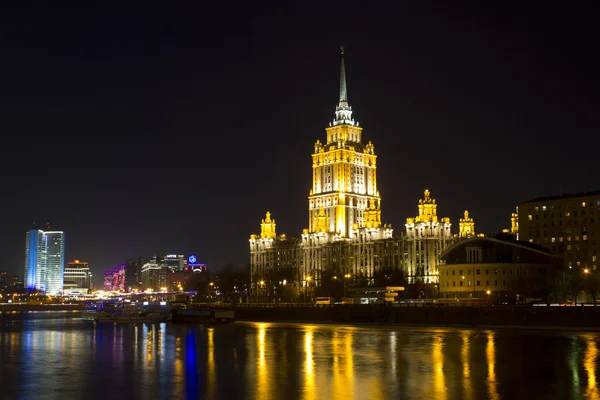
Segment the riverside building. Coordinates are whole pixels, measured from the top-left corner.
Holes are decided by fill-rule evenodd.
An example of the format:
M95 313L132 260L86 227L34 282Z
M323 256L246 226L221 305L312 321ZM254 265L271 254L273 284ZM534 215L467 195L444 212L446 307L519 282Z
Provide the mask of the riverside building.
M541 197L518 204L518 215L514 215L510 220L516 219L518 230L519 239L545 247L563 259L567 267L583 269L588 268L593 271L597 269L599 264L598 257L600 249L598 244L600 240L600 190L589 192Z
M64 272L64 283L65 291L76 292L86 294L92 290L91 283L91 279L92 275L90 271L88 262L77 260L67 263Z
M353 117L353 112L348 100L345 64L342 50L339 99L334 118L326 129L326 142L315 141L312 157L312 186L308 195L308 226L298 238L288 238L285 234L277 235L275 220L268 211L261 223L261 233L251 235L249 241L250 248L251 296L256 300L292 299L299 298L308 301L316 295L342 294L350 286L424 285L419 291L436 290L439 281L438 262L440 254L455 241L475 235L474 221L466 212L461 224L460 237L451 235L449 218L438 218L437 204L427 189L418 205L419 216L406 219L406 234L395 235L391 224L382 222L381 199L377 184L377 157L374 144L363 140L363 129Z

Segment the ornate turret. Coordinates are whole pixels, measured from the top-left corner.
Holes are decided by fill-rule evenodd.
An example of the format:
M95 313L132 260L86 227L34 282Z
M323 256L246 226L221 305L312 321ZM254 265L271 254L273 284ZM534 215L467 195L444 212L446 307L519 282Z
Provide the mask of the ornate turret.
M432 198L429 190L425 188L424 194L424 198L419 200L418 209L420 214L414 218L407 218L407 224L409 225L421 223L437 223L450 224L450 220L448 217L438 218L437 213L437 207L436 200Z
M276 236L276 224L274 219L271 219L271 214L268 210L266 213L266 218L262 219L261 228L261 232L260 237L263 238L275 238Z
M461 218L459 222L459 237L464 238L475 236L475 226L473 218L469 217L469 213L466 209L464 213L464 218Z
M424 194L424 198L419 200L419 204L418 207L419 211L419 215L415 218L415 222L438 222L437 211L437 205L435 199L431 198L429 190L425 188Z
M329 227L330 221L329 216L325 213L324 208L325 207L320 207L317 215L315 216L314 221L314 232L319 233L326 233L329 231Z
M370 199L369 203L369 207L365 209L364 213L365 225L366 228L379 228L381 225L381 211L379 205L375 205L375 199Z
M518 208L517 206L516 211L516 212L511 214L511 226L510 233L516 236L517 241L519 237L519 232L518 213Z

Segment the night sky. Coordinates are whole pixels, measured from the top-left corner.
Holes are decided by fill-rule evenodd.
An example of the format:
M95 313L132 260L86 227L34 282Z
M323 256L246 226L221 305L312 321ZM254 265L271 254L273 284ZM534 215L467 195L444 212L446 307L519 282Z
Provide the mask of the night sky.
M339 45L345 45L349 101L363 130L363 141L373 141L378 159L378 184L382 199L382 220L401 232L406 218L417 214L417 203L426 187L438 201L440 216L449 216L455 230L465 208L475 217L477 231L493 233L507 227L516 203L539 196L600 188L598 160L599 91L596 14L591 8L550 8L548 2L513 8L462 8L434 3L397 2L396 8L358 8L345 1L296 3L174 2L160 9L153 2L135 4L98 2L94 8L85 2L5 9L0 13L1 60L0 123L3 135L0 270L23 274L25 231L34 226L65 230L67 259L88 260L99 285L101 272L130 258L157 253L195 254L213 270L231 262L242 265L248 262L248 234L260 232L260 220L269 209L277 222L277 232L296 237L307 224L307 198L311 183L311 155L315 140L325 141L325 127L333 118L339 90Z

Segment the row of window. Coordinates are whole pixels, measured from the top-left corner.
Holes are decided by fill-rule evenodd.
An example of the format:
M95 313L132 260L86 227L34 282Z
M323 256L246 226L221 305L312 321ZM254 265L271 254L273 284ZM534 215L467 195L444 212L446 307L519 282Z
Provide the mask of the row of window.
M539 215L535 215L535 218L534 218L532 214L528 214L528 219L529 221L536 220L540 220ZM565 217L578 217L577 213L575 211L574 215L571 215L571 213L566 213ZM591 217L590 220L591 224L595 221L593 217ZM581 216L586 216L585 211L582 211ZM578 219L574 219L574 224L578 224ZM587 219L588 218L583 218L583 223L586 223ZM567 224L571 225L571 220L567 220ZM554 218L554 214L550 214L550 218ZM559 218L561 218L563 214L559 213ZM545 219L547 214L543 214L543 218ZM589 213L593 215L593 211ZM562 225L562 221L560 221L560 225ZM551 223L554 224L554 222Z
M456 287L471 287L471 281L464 282L463 280L459 280L457 286L457 281L452 281L450 286L450 281L446 281L446 287L451 287L449 286ZM509 285L514 286L516 281L514 280L502 280L501 282L501 286L507 286L508 281ZM481 283L483 281L477 280L476 282L476 286L478 287L482 286ZM485 287L490 287L490 282L492 281L486 280L485 283ZM499 282L498 280L494 280L494 286L497 287L499 286Z
M502 275L506 275L508 270L508 275L512 275L513 271L513 268L502 268L500 270ZM500 269L496 268L493 270L493 274L496 275L500 274L499 270ZM519 275L521 270L520 268L515 268L516 275ZM476 268L475 273L477 275L481 275L481 270ZM463 271L461 268L458 272L458 276L463 276ZM485 275L489 275L490 270L486 268L485 271ZM457 270L452 270L452 276L456 276ZM471 274L471 270L465 270L467 276ZM527 274L527 270L523 268L523 274L525 275ZM449 276L450 271L446 270L446 276Z
M581 203L577 204L571 204L567 205L567 209L575 208L579 205L583 208L587 207L591 207L594 205L594 201L590 202L582 201ZM534 208L536 212L543 211L553 211L555 207L554 205L548 205L550 206L543 205L541 206L535 206ZM596 205L600 207L600 200L596 200ZM556 208L560 210L563 207L559 205L559 206ZM529 210L531 211L531 207Z

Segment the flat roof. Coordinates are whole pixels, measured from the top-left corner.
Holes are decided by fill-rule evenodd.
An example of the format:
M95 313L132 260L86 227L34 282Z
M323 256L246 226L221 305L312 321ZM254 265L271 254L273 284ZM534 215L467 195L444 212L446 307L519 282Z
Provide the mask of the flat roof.
M588 191L576 193L562 194L561 195L543 196L526 201L520 203L520 204L540 202L546 201L561 200L565 199L585 197L596 196L600 195L600 190L595 190L593 191Z

